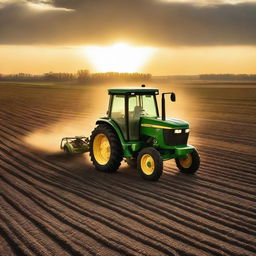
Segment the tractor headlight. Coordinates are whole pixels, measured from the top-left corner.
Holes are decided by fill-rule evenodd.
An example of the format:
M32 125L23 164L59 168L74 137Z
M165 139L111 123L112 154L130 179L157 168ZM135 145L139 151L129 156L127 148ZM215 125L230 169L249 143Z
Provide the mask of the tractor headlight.
M185 129L185 133L189 133L190 129Z
M175 128L174 133L178 134L182 133L182 130L180 129L176 129Z

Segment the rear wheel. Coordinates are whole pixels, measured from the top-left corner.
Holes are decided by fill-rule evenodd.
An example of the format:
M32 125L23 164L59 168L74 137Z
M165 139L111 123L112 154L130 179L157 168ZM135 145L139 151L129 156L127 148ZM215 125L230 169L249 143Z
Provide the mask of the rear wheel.
M116 172L120 166L123 156L122 146L121 145L118 137L111 127L105 124L101 124L95 128L91 135L90 140L90 152L91 160L97 170L105 172Z
M151 147L148 147L141 150L138 156L137 161L138 170L143 179L154 181L158 180L162 174L163 170L163 161L160 156L160 154L155 148Z
M199 169L200 163L200 157L196 149L195 148L192 152L187 154L186 158L177 158L175 159L177 167L178 167L181 172L190 174L194 173Z

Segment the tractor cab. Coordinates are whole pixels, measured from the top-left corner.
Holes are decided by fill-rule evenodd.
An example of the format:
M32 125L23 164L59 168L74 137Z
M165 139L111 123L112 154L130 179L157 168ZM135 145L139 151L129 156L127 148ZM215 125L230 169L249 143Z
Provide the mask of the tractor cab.
M110 100L108 112L107 111L108 118L112 119L119 127L121 130L125 140L128 141L138 141L140 138L140 123L141 117L158 118L159 114L156 98L155 96L159 94L158 89L141 87L134 87L130 88L121 88L109 89Z

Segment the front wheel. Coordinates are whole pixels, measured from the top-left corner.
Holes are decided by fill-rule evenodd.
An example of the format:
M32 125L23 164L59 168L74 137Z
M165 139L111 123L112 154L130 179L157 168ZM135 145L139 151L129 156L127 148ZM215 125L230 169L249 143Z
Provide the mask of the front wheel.
M142 149L139 153L137 160L137 162L138 170L143 179L147 180L154 181L158 180L162 174L163 170L163 161L160 156L160 154L155 148L151 147L147 147L147 148Z
M176 164L178 168L181 172L190 174L194 173L199 169L200 163L200 157L196 149L195 148L192 152L187 154L186 158L175 158Z

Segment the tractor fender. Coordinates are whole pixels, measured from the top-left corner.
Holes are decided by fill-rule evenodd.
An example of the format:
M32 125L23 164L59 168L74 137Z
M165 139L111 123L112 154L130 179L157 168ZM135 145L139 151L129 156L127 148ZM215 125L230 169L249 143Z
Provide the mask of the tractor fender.
M125 158L129 158L132 157L133 149L132 150L133 144L130 143L125 141L123 134L121 130L117 124L111 119L107 118L102 118L98 120L97 120L96 124L108 124L116 133L118 137L123 149L123 153Z
M136 148L137 145L134 145L137 143L130 143L126 141L125 140L122 132L118 125L117 126L116 122L109 118L101 118L95 123L98 124L108 124L116 133L122 146L125 159L126 158L131 158L133 154L134 148Z
M123 148L126 143L124 139L123 135L119 127L113 120L109 119L102 118L98 120L97 120L96 124L98 125L99 124L108 124L116 133L119 139L122 146L123 146Z

